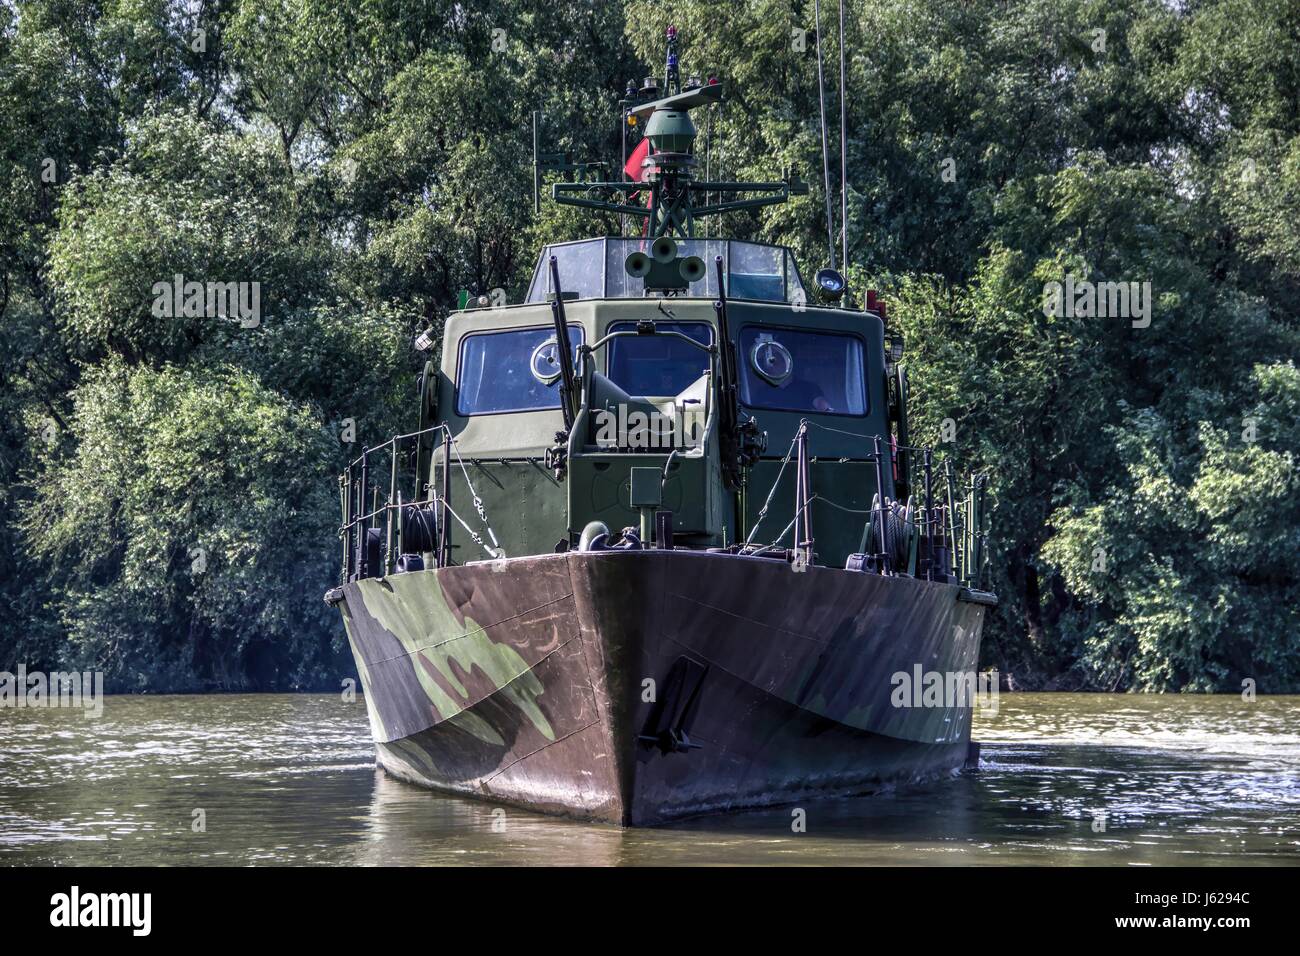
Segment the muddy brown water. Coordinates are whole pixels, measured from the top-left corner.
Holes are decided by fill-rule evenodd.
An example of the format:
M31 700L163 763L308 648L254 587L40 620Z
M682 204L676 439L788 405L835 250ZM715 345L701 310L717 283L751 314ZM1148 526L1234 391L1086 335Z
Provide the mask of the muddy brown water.
M1262 697L1247 703L1236 696L1043 694L1002 694L995 713L977 712L975 737L983 743L982 770L867 797L707 817L648 831L583 824L435 793L393 780L376 769L363 703L329 695L109 696L99 720L68 710L0 709L0 865L407 864L923 864L1149 865L1154 864L1300 864L1300 697ZM802 810L806 832L794 832L795 810Z

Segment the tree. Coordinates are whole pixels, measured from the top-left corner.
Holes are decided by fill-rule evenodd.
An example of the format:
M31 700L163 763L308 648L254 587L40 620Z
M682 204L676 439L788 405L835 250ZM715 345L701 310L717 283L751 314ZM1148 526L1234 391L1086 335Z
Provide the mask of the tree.
M333 686L349 671L342 639L321 640L335 630L319 593L336 572L334 549L321 546L335 537L338 507L331 487L322 480L338 454L310 409L269 391L251 375L231 366L150 369L114 358L89 373L74 395L74 452L46 456L41 487L23 522L68 633L64 659L84 667L104 670L109 687L130 691L161 685L176 689L263 689L276 687Z
M828 260L813 4L800 0L585 3L209 0L184 10L162 0L104 6L87 0L29 0L0 7L0 474L7 506L0 520L0 596L11 610L0 653L32 661L97 660L126 687L306 686L334 668L338 625L247 550L267 526L278 529L276 559L333 576L334 476L345 460L409 422L416 330L439 328L461 289L521 296L542 243L618 230L618 220L531 201L531 112L542 111L543 149L619 172L618 102L628 83L662 71L664 28L678 26L683 75L717 76L728 86L726 108L696 112L701 170L718 179L803 178L811 195L779 207L729 215L714 229L793 246L806 274ZM1104 689L1234 689L1249 676L1276 690L1300 687L1290 635L1297 585L1284 556L1294 552L1295 361L1300 357L1300 10L1289 0L1210 0L1182 6L1139 0L1040 0L955 4L943 0L876 0L848 7L846 127L850 290L882 289L907 343L915 438L934 442L947 421L957 432L943 452L992 475L991 576L1003 603L986 627L985 659L1031 685ZM211 314L156 316L156 285L183 281L259 283L261 316L250 328ZM1065 281L1138 283L1144 314L1104 317L1044 309L1047 289ZM821 19L832 147L838 137L838 38L832 4ZM188 547L214 543L213 576L188 576ZM241 470L221 470L201 455L233 455ZM225 446L236 438L262 450L257 461ZM107 467L114 485L99 488L86 469ZM153 476L131 456L141 450L158 462ZM272 496L296 496L297 507L276 511ZM831 205L843 185L831 156Z

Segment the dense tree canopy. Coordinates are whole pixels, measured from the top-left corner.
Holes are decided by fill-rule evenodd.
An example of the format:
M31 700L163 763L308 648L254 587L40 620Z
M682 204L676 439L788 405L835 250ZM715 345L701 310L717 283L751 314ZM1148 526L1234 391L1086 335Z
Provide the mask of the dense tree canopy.
M408 423L415 368L410 335L445 316L461 288L520 296L540 242L618 229L617 222L531 201L531 111L541 109L546 150L618 165L617 102L628 82L662 70L664 27L678 26L684 71L725 78L729 103L701 119L700 149L713 177L771 179L790 169L812 186L808 199L726 218L725 232L792 245L806 273L827 260L812 2L406 0L0 0L0 602L0 663L99 665L118 689L333 687L349 665L319 592L336 572L334 475L358 447ZM906 337L915 433L992 474L991 570L1003 604L987 627L984 660L1032 686L1165 690L1300 689L1300 477L1300 295L1300 6L1292 0L983 0L869 0L848 5L848 270L853 289L882 288ZM1150 284L1146 321L1045 311L1044 287L1063 280ZM158 285L179 282L259 284L259 320L158 313ZM828 78L838 71L835 6L821 10Z

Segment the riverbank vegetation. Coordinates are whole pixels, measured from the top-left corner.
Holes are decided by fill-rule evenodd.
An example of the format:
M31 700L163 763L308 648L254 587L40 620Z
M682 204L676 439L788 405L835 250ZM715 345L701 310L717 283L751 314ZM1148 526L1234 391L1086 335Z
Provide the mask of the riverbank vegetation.
M400 2L393 0L0 0L0 666L101 668L115 690L332 689L352 670L339 623L320 598L337 573L335 477L346 460L409 423L416 379L412 335L442 320L462 289L520 298L540 243L601 232L599 218L531 201L531 111L543 111L543 149L618 168L618 101L628 83L661 70L663 28L679 27L684 71L726 79L730 104L700 126L713 178L771 180L789 168L812 186L806 200L726 221L724 232L794 246L806 275L826 262L812 2ZM1015 675L1021 686L1108 690L1300 690L1300 423L1300 7L1290 0L1005 0L872 0L848 5L848 131L850 287L881 289L906 340L915 436L991 473L990 569L1003 604L987 624L983 664ZM1119 316L1043 306L1051 283L1125 283L1145 305ZM187 283L231 283L256 310L186 309ZM838 73L834 4L822 4L827 78Z

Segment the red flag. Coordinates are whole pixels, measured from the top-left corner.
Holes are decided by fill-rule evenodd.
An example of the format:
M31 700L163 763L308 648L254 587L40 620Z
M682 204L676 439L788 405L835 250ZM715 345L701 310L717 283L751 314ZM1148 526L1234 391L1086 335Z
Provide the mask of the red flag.
M627 161L624 170L626 177L635 182L643 182L647 173L647 169L642 166L649 153L649 142L648 138L643 138Z
M633 182L645 182L649 168L642 165L649 154L650 142L647 138L643 138L627 161L624 168L625 175ZM646 196L645 204L648 209L652 205L653 194L648 192ZM648 217L643 226L643 235L648 234L649 224ZM639 190L635 190L629 196L629 200L634 199Z

